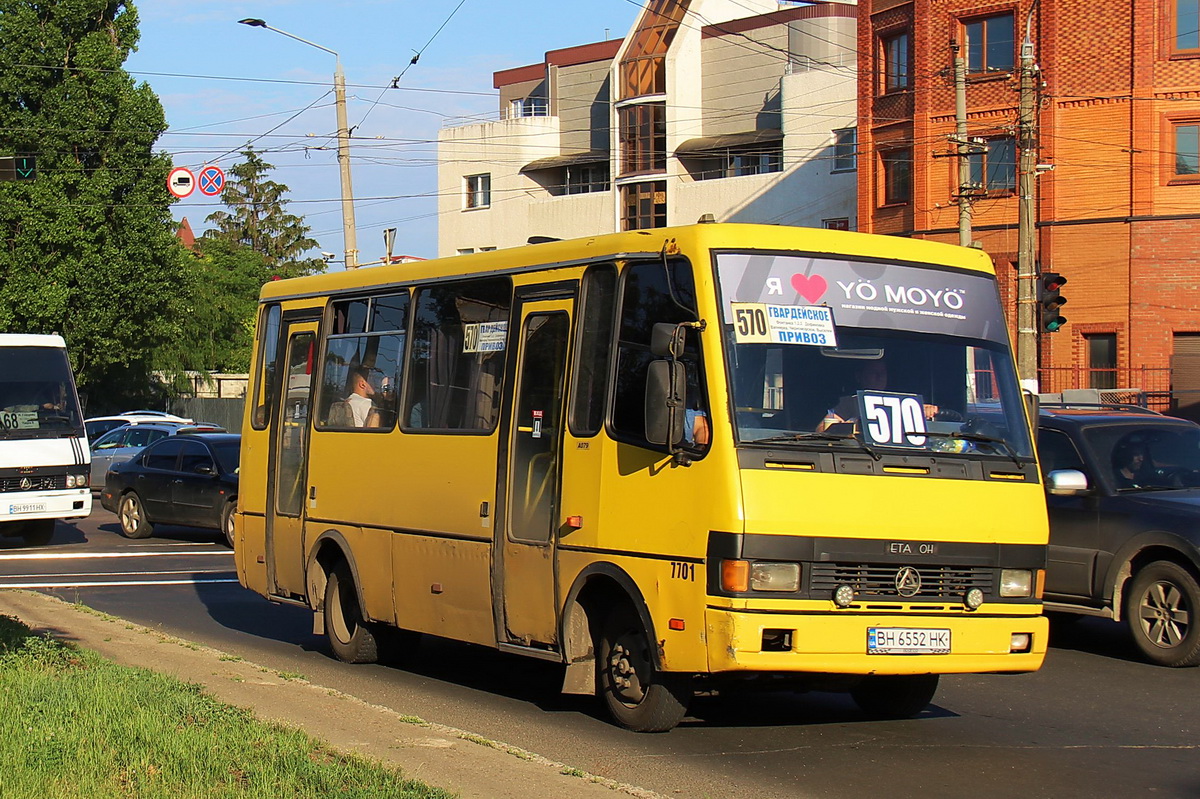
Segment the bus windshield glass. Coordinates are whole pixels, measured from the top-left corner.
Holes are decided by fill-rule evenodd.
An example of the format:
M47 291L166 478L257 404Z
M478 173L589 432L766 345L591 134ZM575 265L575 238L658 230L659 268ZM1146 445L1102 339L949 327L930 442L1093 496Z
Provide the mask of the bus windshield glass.
M66 353L53 347L22 346L0 348L0 438L29 438L69 436L82 436L82 418Z
M719 253L716 259L722 294L723 322L738 442L780 446L853 438L875 452L879 448L916 449L948 454L984 454L1016 459L1032 458L1032 448L994 280L987 274L912 265L853 261L789 254Z

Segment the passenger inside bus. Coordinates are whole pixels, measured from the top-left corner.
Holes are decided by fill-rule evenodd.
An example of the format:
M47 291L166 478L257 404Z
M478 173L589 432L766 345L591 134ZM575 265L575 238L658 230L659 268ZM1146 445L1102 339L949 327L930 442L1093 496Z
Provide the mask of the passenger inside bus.
M347 382L347 396L331 405L327 424L333 427L380 427L380 414L374 403L375 391L368 378L368 372L365 367L356 365L349 368Z

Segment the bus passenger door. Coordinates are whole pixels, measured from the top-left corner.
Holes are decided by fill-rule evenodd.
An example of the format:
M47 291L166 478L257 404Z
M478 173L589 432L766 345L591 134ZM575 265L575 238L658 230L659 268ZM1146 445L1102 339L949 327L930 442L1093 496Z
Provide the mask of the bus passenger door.
M558 638L556 586L556 544L560 524L560 474L565 412L564 404L573 299L527 301L521 305L517 347L516 384L507 425L509 437L504 523L496 531L496 549L501 549L498 594L501 598L501 644L554 644Z
M304 516L312 386L316 365L316 322L306 321L291 324L286 330L286 345L279 399L270 444L267 502L266 547L268 589L273 596L301 598L305 595L303 524Z

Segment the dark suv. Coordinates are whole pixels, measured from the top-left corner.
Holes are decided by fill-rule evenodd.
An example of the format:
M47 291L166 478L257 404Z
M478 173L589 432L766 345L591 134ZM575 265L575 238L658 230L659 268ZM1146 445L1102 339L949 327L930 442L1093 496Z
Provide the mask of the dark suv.
M1200 665L1200 425L1133 407L1059 407L1043 405L1040 411L1038 449L1046 487L1050 524L1050 547L1045 589L1046 610L1107 617L1126 622L1139 649L1153 662L1167 666Z

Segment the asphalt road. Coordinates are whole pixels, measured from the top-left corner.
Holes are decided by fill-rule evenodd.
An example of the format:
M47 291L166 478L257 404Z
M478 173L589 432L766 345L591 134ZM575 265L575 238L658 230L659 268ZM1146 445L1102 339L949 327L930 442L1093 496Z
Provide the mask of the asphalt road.
M31 587L187 639L197 641L407 714L500 740L579 768L667 795L694 797L846 797L866 795L941 797L1200 797L1200 669L1170 670L1141 663L1121 626L1093 618L1055 627L1045 668L1034 675L944 677L933 707L914 720L870 722L842 695L777 693L697 698L691 716L673 732L660 735L630 734L607 723L592 699L560 696L561 667L430 637L404 667L351 666L335 662L304 609L271 604L237 585L232 556L212 532L160 526L154 539L132 541L119 537L115 517L98 507L91 517L74 525L60 524L50 547L27 550L18 539L0 539L0 587Z

